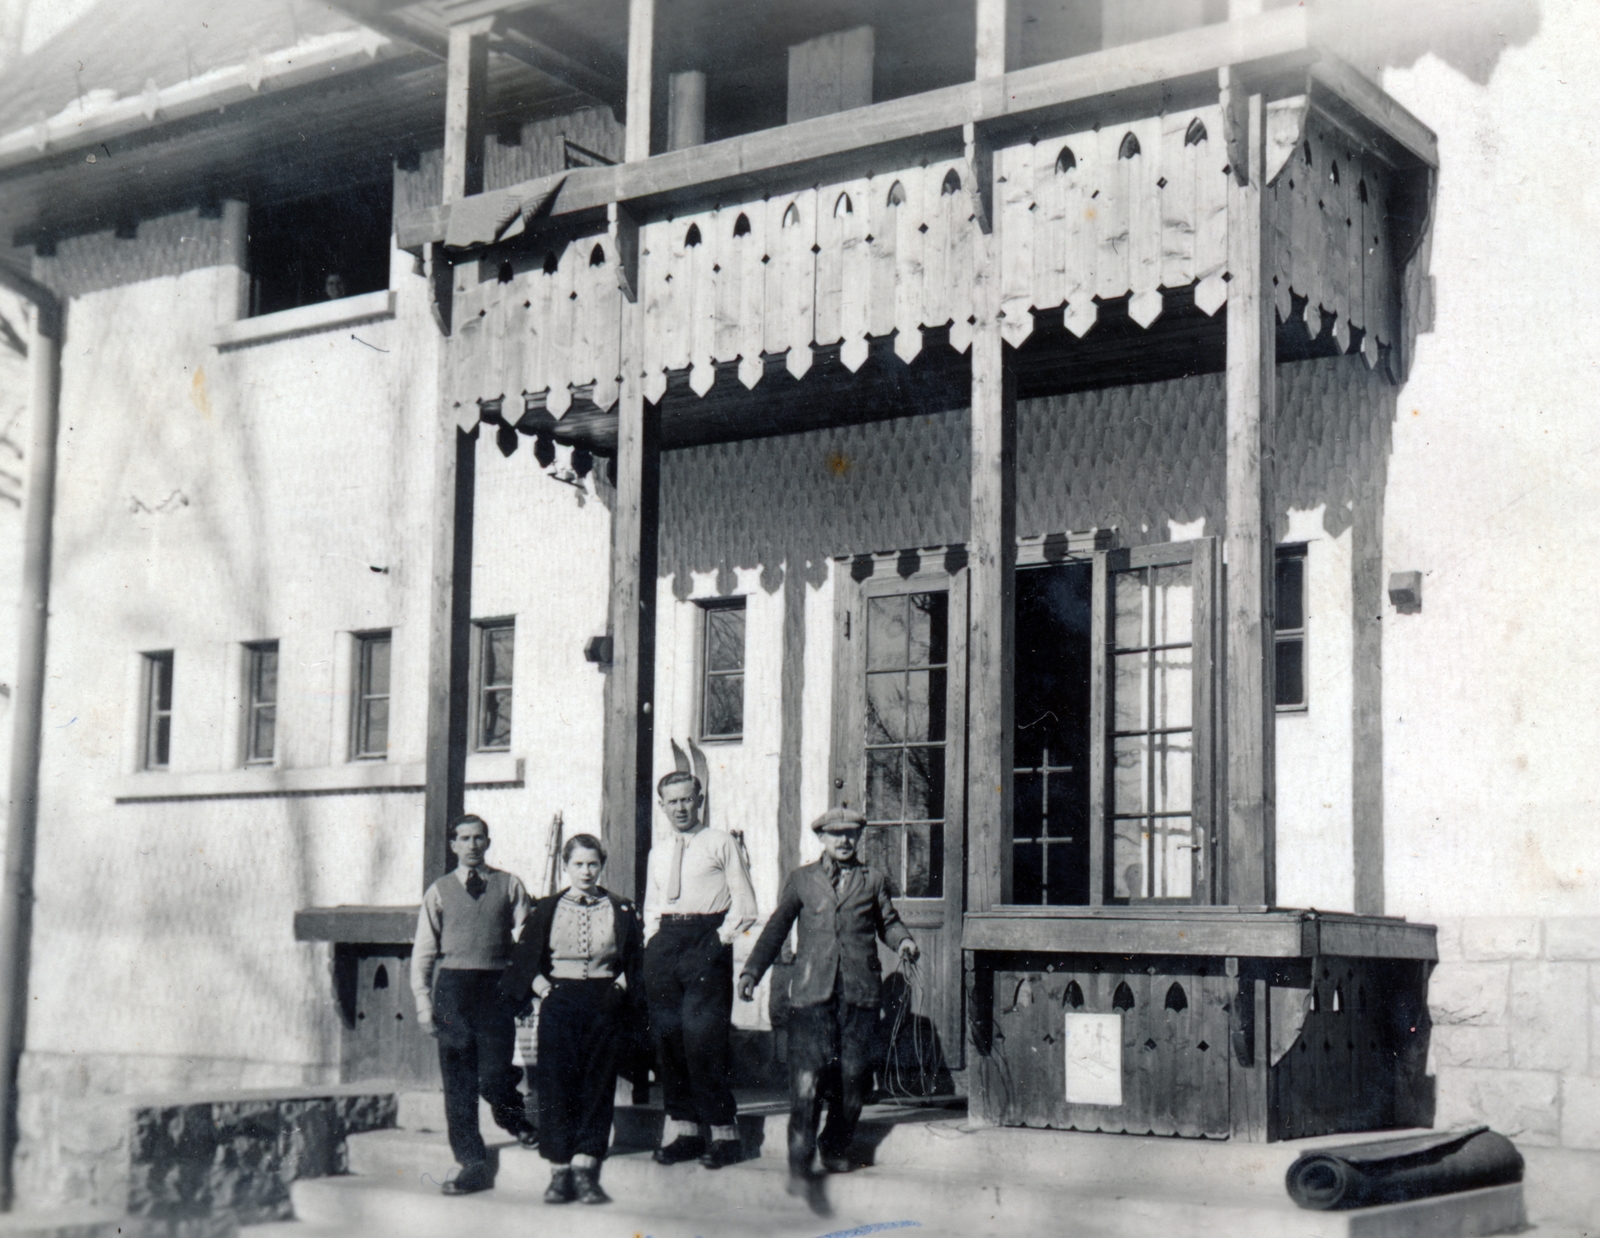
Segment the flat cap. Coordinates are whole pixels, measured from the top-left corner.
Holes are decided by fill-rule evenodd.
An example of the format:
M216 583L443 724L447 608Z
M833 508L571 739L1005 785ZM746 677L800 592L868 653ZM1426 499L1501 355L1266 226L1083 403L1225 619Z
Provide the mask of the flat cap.
M811 829L817 833L843 833L863 828L866 824L866 818L859 812L851 808L835 806L827 810L812 822Z

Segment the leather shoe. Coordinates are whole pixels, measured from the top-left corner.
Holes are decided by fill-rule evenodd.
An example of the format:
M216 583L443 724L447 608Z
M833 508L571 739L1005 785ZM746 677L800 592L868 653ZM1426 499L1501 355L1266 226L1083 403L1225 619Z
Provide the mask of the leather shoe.
M545 1204L563 1204L572 1202L577 1196L574 1179L574 1171L569 1167L553 1170L551 1181L543 1196Z
M653 1154L653 1159L658 1163L664 1165L673 1165L698 1158L706 1150L704 1140L696 1136L680 1136L671 1143L657 1149Z
M448 1196L460 1196L492 1189L493 1181L486 1165L471 1165L463 1167L455 1178L445 1182L441 1187L441 1193Z
M526 1126L517 1133L516 1137L520 1146L525 1149L534 1150L539 1147L539 1134L537 1129L531 1125Z
M850 1173L856 1166L849 1156L840 1155L822 1154L821 1163L827 1172L837 1174Z
M739 1162L742 1158L742 1146L740 1140L713 1140L699 1158L700 1164L708 1169L714 1170Z
M611 1198L599 1185L599 1169L574 1168L572 1174L578 1202L589 1205L598 1205L612 1202Z

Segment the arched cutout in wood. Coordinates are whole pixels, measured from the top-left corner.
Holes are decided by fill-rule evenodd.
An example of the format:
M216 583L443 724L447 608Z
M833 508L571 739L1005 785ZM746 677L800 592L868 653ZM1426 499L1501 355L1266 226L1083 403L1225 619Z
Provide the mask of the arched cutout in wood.
M889 189L885 204L892 207L902 205L906 202L906 194L902 183L896 179Z
M686 233L684 243L686 248L698 247L702 242L702 235L697 223L691 223Z
M592 249L589 261L590 267L603 266L606 260L605 252L601 244L596 243Z
M1062 146L1055 163L1055 169L1058 174L1073 170L1077 165L1076 157L1070 146Z
M514 270L513 265L509 259L502 261L499 265L497 274L498 282L503 284L512 282L514 278Z
M751 231L751 225L748 217L744 212L740 212L736 219L733 230L733 236L738 237L748 235Z
M853 213L853 204L847 192L841 192L836 200L834 210L834 217L839 218Z
M1132 1010L1136 1003L1131 989L1125 981L1119 983L1114 993L1112 1005L1114 1010L1121 1011Z
M387 968L385 964L379 964L375 972L373 980L373 986L374 990L383 989L389 988L389 978Z
M1208 140L1208 132L1202 120L1197 116L1192 119L1186 130L1184 141L1185 146L1196 146Z
M542 268L545 275L553 275L557 273L559 268L559 258L556 252L552 249L547 251L544 259Z
M800 222L800 216L796 203L791 202L786 209L781 222L782 228L787 228L791 226L797 226Z
M941 196L947 196L956 194L962 189L962 183L960 177L955 169L951 168L946 172L941 185Z
M1137 137L1133 132L1129 130L1120 143L1118 155L1119 159L1130 159L1142 153L1140 144Z
M1073 1009L1081 1009L1085 1001L1082 990L1077 981L1073 980L1067 984L1064 996L1064 1005Z
M1174 982L1167 991L1164 1004L1166 1010L1174 1012L1181 1012L1187 1009L1188 1003L1186 994L1180 982Z

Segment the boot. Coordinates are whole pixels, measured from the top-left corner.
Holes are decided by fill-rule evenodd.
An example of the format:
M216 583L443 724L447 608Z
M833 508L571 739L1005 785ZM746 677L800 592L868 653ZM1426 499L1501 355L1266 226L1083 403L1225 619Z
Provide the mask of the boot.
M571 1202L577 1197L574 1180L574 1172L569 1166L553 1170L550 1184L543 1196L546 1204L563 1204Z
M577 1200L583 1204L598 1205L612 1202L611 1198L599 1185L599 1166L592 1168L574 1168L572 1175Z

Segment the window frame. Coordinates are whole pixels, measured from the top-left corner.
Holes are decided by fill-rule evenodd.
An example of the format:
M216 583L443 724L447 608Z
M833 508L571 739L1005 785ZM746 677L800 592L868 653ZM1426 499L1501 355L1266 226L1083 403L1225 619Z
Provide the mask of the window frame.
M353 634L355 644L351 701L350 760L363 762L387 760L392 726L392 709L385 720L384 748L379 752L368 747L370 724L369 703L381 700L388 706L392 704L393 654L393 629L376 629ZM389 651L388 680L382 693L370 692L371 650L381 643L387 644Z
M700 600L696 602L698 610L696 735L700 742L737 744L743 741L745 730L745 682L748 666L748 617L747 596L739 596ZM738 731L732 732L710 732L707 726L707 712L711 696L710 689L712 679L739 679ZM710 646L714 614L736 612L741 616L739 663L738 668L715 668L711 667Z
M169 770L171 765L171 737L175 664L175 650L144 651L141 655L141 721L139 770L159 773ZM163 667L166 704L161 706L161 679L157 676ZM157 761L156 753L164 738L164 750ZM163 721L167 725L163 736L160 728Z
M1276 712L1280 714L1308 713L1310 692L1307 679L1308 659L1308 602L1307 574L1309 567L1309 542L1281 544L1275 548L1273 593L1274 615L1274 699ZM1278 565L1286 561L1300 560L1300 626L1291 628L1284 628L1279 621L1282 609L1278 587ZM1281 646L1298 641L1300 648L1300 699L1295 702L1278 701L1279 680L1276 671Z
M510 720L515 698L516 625L514 615L473 621L474 633L470 682L473 686L472 742L471 750L475 752L502 753L511 751L515 726ZM509 630L512 639L511 670L504 682L492 684L485 682L486 669L490 661L485 653L492 633ZM507 733L504 745L489 745L484 742L486 714L485 706L489 693L503 693L507 699Z
M277 707L279 703L278 687L281 664L279 641L275 639L244 643L244 715L242 765L249 768L270 767L277 764ZM272 710L273 726L273 739L271 751L265 757L255 753L261 714L266 709ZM264 700L258 694L260 675L260 659L269 654L276 660L273 668L274 692L271 700Z

